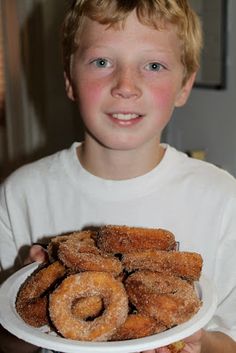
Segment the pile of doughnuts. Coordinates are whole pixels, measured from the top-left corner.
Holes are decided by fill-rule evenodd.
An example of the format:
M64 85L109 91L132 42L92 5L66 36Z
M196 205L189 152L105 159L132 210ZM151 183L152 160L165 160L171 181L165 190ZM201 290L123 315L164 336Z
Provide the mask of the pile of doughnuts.
M48 256L48 261L40 265L24 282L19 289L16 299L16 309L21 318L28 324L35 327L46 325L63 337L70 339L84 341L113 341L135 339L165 331L190 319L200 308L201 302L194 288L194 282L199 280L203 263L201 255L197 253L177 251L175 237L172 232L162 229L156 229L109 225L93 230L80 231L69 234L53 237L47 246Z

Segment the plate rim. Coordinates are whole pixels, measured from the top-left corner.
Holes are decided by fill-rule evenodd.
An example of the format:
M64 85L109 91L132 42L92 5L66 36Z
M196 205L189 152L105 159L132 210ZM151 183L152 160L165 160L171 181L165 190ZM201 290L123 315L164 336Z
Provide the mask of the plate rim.
M24 279L30 275L39 265L39 263L33 263L22 268L9 277L0 287L0 322L4 328L17 337L37 346L53 350L58 349L62 352L69 353L76 353L80 351L86 353L128 353L156 348L167 345L178 340L183 339L205 326L211 319L217 307L217 300L216 291L213 285L206 276L202 274L199 281L195 283L197 290L201 292L203 304L197 313L191 319L186 322L166 331L150 336L142 338L123 341L103 342L89 342L75 341L64 338L58 336L48 335L44 332L42 328L35 328L30 326L23 321L15 310L15 298L18 290Z

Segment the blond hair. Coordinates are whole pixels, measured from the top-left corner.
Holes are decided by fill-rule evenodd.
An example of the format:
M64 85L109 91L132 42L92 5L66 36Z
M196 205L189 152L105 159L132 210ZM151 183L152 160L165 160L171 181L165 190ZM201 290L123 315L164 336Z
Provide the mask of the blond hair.
M197 71L199 67L200 58L202 43L202 31L200 21L197 15L190 7L187 0L74 0L67 13L63 25L62 36L62 43L64 70L70 78L70 63L71 55L77 50L79 43L79 31L82 29L85 18L87 17L100 23L110 26L116 26L124 23L131 12L136 11L139 21L143 24L159 29L165 28L165 25L169 23L175 25L177 29L177 33L182 43L182 51L181 60L185 69L185 73L183 82L184 84L191 74Z

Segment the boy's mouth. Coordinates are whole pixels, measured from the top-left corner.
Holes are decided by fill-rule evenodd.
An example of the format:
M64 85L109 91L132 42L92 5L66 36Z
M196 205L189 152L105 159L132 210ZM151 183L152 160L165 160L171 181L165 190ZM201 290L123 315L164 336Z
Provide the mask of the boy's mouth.
M123 120L127 121L139 118L141 117L141 115L134 113L113 113L115 114L111 114L112 118L119 120Z

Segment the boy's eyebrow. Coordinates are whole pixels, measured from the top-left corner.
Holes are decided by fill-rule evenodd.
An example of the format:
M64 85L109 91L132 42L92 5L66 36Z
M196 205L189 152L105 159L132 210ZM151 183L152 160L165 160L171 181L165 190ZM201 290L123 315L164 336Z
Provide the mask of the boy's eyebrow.
M83 57L87 55L87 54L91 52L91 53L97 50L106 49L110 48L107 46L100 45L92 46L94 45L88 46L90 45L83 45L85 46L80 46L78 47L78 51L79 55Z
M81 46L80 48L80 52L85 53L89 51L100 49L111 49L111 47L110 46L102 45L91 46L85 45L87 46ZM151 53L157 54L161 53L168 54L166 53L173 54L173 50L168 50L165 48L156 48L150 49L146 48L148 49L139 50L142 51L144 53L148 53L153 54ZM115 49L115 46L114 47Z
M105 49L110 47L103 45L99 45L93 46L95 45L88 46L90 45L85 45L80 47L82 51L86 52L87 51L97 49Z
M159 48L155 49L144 49L143 52L148 53L173 53L173 50L168 50L165 48Z

